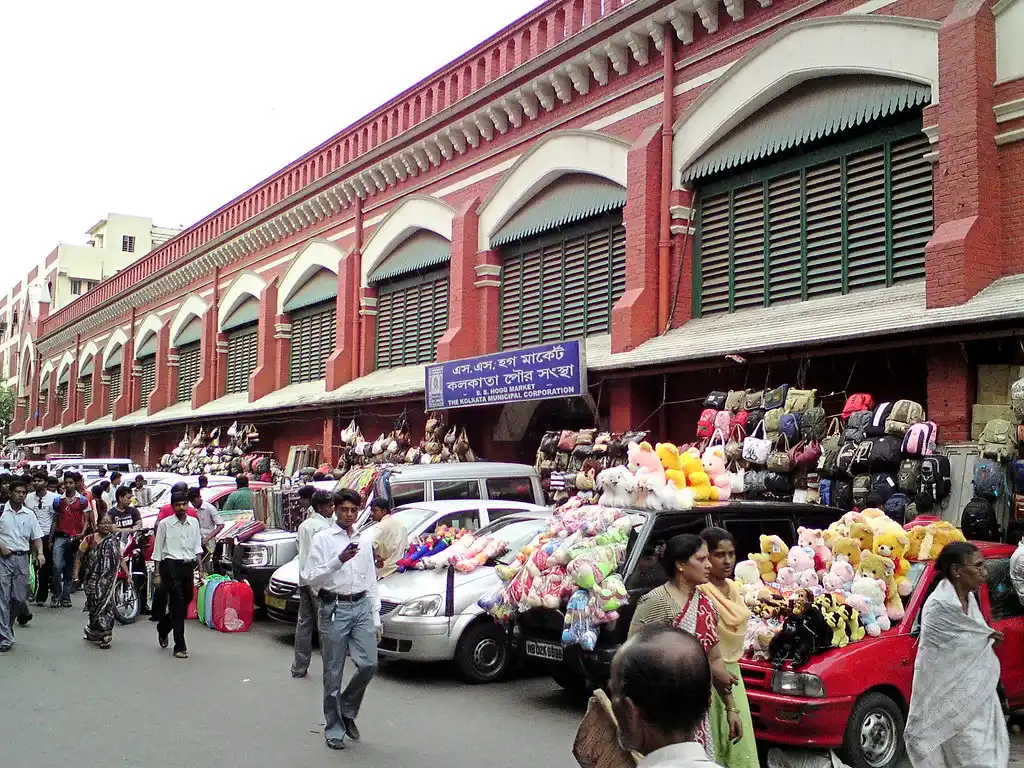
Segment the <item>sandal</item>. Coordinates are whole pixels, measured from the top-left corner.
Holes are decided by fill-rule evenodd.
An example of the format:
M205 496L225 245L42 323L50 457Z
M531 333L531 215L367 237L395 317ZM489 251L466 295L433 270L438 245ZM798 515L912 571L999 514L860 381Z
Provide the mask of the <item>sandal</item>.
M174 657L180 659L187 659L188 655L187 651L174 651Z
M99 649L110 649L112 642L112 637L109 636L102 639L99 643Z

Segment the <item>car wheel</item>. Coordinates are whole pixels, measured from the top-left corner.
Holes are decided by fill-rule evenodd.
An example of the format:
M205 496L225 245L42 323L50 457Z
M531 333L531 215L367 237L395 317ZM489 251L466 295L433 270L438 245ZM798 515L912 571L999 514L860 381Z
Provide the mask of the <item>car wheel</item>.
M853 768L895 768L904 754L904 743L903 736L905 721L901 708L891 697L873 690L861 696L856 703L846 728L843 745L843 759Z
M500 679L505 673L510 661L510 648L506 634L497 624L482 622L468 628L458 643L455 660L460 672L471 683L489 683Z

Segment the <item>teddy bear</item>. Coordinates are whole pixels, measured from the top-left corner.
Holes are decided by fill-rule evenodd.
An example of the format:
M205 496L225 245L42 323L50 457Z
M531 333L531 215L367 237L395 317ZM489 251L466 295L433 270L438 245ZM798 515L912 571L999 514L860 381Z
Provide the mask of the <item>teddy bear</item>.
M916 559L923 560L934 560L946 545L954 541L965 541L962 531L946 521L940 521L926 525L915 527L911 534L924 527L924 533L917 535L921 537Z
M862 595L854 594L847 594L845 597L846 604L856 610L859 620L862 625L862 630L867 636L876 637L880 635L881 631L879 623L875 614L872 600Z
M669 443L657 443L655 447L655 452L660 461L665 472L674 471L681 471L683 467L679 449L675 444Z
M702 470L691 473L687 477L688 489L692 494L695 501L706 501L712 499L713 487L711 481L706 472Z
M832 544L833 562L842 561L847 562L855 569L859 565L862 551L858 541L849 537L840 537Z
M617 508L626 506L628 501L625 495L625 479L633 476L625 466L616 466L601 471L597 477L597 482L601 491L598 504L602 506Z
M800 586L795 570L791 567L787 565L778 569L776 580L777 585L785 593L791 592Z
M749 559L737 563L734 569L734 578L739 585L745 604L750 605L756 600L759 590L763 589L765 585L761 578L761 573L757 563Z
M631 442L627 446L628 467L635 473L642 469L659 476L664 477L664 469L660 459L652 446L646 440L639 443Z
M828 572L823 577L823 583L828 591L848 591L855 577L855 571L853 565L847 560L837 560L833 561Z
M885 606L887 615L892 622L898 622L904 617L905 613L893 573L894 564L889 560L869 551L863 551L861 557L861 561L857 571L858 576L866 576L872 579L881 580L885 585Z
M872 527L866 522L855 522L850 527L850 537L857 541L859 547L862 551L873 552L873 542L874 532Z
M777 573L774 563L768 554L761 553L751 553L748 559L756 564L759 570L761 580L768 583L775 582L777 578Z
M889 531L875 535L874 540L874 553L892 561L894 568L894 576L900 596L907 597L912 590L912 586L906 575L909 571L909 562L904 558L909 546L909 537L903 532L896 533Z
M912 528L908 533L908 547L906 555L908 560L918 560L927 558L920 557L922 544L925 538L930 536L927 526L923 526L919 525ZM924 553L927 554L927 548Z
M880 632L890 629L891 623L885 607L885 581L877 580L863 576L856 576L850 588L851 597L860 597L870 602L870 612ZM867 611L861 609L861 615L866 624L870 625Z
M814 568L816 572L821 573L827 571L832 558L832 552L825 542L823 530L799 526L797 530L798 534L798 543L801 547L810 548L814 556Z
M724 448L720 445L712 445L705 449L702 456L702 465L711 482L711 500L728 500L731 495L730 477L726 467Z
M799 586L807 588L813 588L819 585L814 565L814 559L811 549L796 545L789 550L787 558L788 565L793 571Z
M789 548L779 536L762 534L759 538L760 548L761 553L769 556L772 563L773 572L777 574L777 569L781 567L784 563L788 563ZM773 581L776 579L772 578L767 581Z

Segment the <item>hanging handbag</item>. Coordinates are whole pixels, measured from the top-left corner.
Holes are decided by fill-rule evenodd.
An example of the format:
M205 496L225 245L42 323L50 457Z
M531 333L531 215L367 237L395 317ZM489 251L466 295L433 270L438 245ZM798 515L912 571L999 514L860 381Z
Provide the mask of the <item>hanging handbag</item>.
M785 384L772 389L766 390L764 394L764 403L763 407L767 410L776 409L781 409L785 406L789 391L789 384Z
M725 453L727 461L737 462L743 459L743 443L746 436L746 433L741 424L735 424L730 432L730 437L725 446Z
M730 487L732 494L741 494L745 492L745 477L746 471L739 463L734 461L730 464L729 471Z
M742 459L752 464L759 465L764 465L767 461L770 452L772 448L772 442L765 438L765 431L763 421L750 435L745 438L743 442Z
M819 459L822 453L820 445L817 441L812 440L810 441L800 441L790 452L791 460L794 466L807 467L816 467Z
M838 450L842 442L842 426L839 417L833 417L829 425L826 435L821 441L821 449L823 453L832 450Z
M725 405L725 409L735 412L742 410L744 410L744 402L749 390L730 390L726 398Z
M787 473L791 471L792 467L789 438L784 434L776 444L775 449L771 451L767 459L766 467L769 472L780 473Z
M764 392L760 391L748 390L743 399L743 409L748 411L763 408L764 396Z
M718 411L725 408L728 395L726 392L720 391L712 391L705 399L703 405L704 409L712 409Z
M804 389L788 389L784 406L786 413L803 413L810 409L815 407L816 389L802 390Z

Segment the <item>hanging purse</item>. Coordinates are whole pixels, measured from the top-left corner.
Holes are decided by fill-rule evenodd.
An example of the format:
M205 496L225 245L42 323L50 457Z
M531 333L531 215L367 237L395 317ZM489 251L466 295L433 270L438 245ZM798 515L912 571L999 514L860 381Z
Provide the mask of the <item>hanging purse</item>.
M735 424L730 433L730 437L725 446L725 453L727 461L734 462L739 462L743 457L743 443L746 436L746 433L742 425Z
M730 488L732 494L741 494L745 492L745 476L746 472L744 468L740 465L738 461L735 461L730 464L729 469Z
M743 440L742 459L749 463L762 466L766 463L772 448L772 442L765 438L765 431L763 421L751 434Z
M813 440L809 441L801 441L790 451L790 455L793 465L807 468L816 467L818 461L821 455L821 449L820 444L816 441Z
M791 471L792 467L792 462L790 456L790 445L788 437L783 435L776 444L775 449L771 451L767 459L766 466L769 472L780 473L787 473Z
M821 449L823 453L832 450L838 450L842 442L843 433L841 421L839 417L833 417L830 422L827 432L821 443Z

